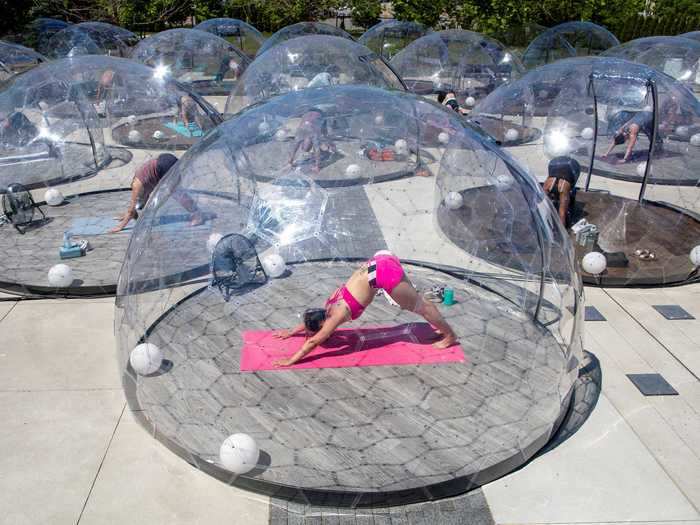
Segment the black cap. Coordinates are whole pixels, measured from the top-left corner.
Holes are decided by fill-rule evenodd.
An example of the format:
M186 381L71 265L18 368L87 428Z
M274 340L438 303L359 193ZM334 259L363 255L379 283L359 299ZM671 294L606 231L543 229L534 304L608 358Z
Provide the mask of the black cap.
M579 177L581 170L580 164L573 158L565 156L559 156L554 158L549 162L548 171L550 177L559 178L569 178L575 180Z
M156 168L158 173L161 177L164 176L177 161L177 157L169 153L163 153L158 156Z

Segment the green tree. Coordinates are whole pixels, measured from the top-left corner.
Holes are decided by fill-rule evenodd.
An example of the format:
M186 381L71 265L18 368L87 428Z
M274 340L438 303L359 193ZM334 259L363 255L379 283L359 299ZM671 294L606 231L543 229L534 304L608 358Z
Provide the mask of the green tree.
M368 28L376 24L379 20L381 14L382 8L380 0L352 0L350 3L352 18L354 24L361 27Z
M392 3L395 17L400 20L419 22L427 26L437 26L442 14L454 11L455 2L447 0L394 0Z

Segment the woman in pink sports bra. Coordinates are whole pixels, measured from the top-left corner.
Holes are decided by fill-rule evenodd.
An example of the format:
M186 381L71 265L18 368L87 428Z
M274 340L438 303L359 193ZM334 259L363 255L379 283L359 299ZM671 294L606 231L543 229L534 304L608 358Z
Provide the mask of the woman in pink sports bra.
M433 345L438 348L448 348L457 342L456 336L435 305L422 299L406 275L398 258L386 250L375 253L373 258L356 270L344 285L337 289L326 302L324 309L307 309L304 314L304 322L290 330L285 330L275 333L276 337L283 339L305 332L309 336L299 351L289 358L280 359L275 362L275 366L290 366L302 359L316 347L326 341L341 324L359 318L373 300L379 290L384 290L402 309L412 311L420 315L436 329L441 338Z

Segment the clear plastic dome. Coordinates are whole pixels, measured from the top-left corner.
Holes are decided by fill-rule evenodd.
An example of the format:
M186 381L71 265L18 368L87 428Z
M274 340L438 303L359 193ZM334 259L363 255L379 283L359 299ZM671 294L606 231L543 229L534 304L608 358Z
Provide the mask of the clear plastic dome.
M685 86L668 75L640 64L608 57L587 57L560 61L530 72L517 82L495 91L473 110L472 119L505 145L510 153L529 167L541 182L547 178L549 160L559 156L570 156L581 165L581 174L567 220L571 226L584 219L593 226L580 233L570 230L580 260L590 251L603 252L607 260L607 270L599 276L584 274L585 282L609 286L674 284L697 279L690 251L700 243L700 188L700 103Z
M692 39L698 41L700 41L700 31L693 31L691 32L685 33L679 36Z
M7 188L21 185L23 191L9 192L24 195L29 191L35 205L27 204L27 211L0 228L0 288L22 294L56 294L70 296L114 294L119 271L131 233L132 226L117 234L109 233L119 223L113 219L129 208L132 181L139 169L162 154L178 154L200 138L220 121L219 116L197 96L172 80L155 78L153 69L129 60L102 56L85 56L46 63L13 78L0 94L0 185L3 203L19 209L7 195ZM68 246L87 241L90 247L70 249L61 257L64 233L68 235ZM55 275L49 273L56 265L61 273ZM191 119L189 127L185 126L183 118Z
M32 68L47 60L44 56L32 49L16 44L0 41L0 83L6 81L13 76Z
M469 107L502 84L510 82L518 78L524 72L520 61L497 41L478 33L461 30L447 30L428 34L411 43L391 60L390 64L403 80L410 91L423 95L433 95L442 90L450 89L454 91L460 105Z
M352 501L354 506L403 503L459 493L500 476L528 460L551 437L566 409L581 357L582 297L570 242L537 183L486 138L468 129L456 114L414 95L360 85L293 92L257 105L227 121L188 151L152 196L139 220L120 276L116 320L124 388L133 412L150 433L192 464L223 481L260 492L332 505ZM297 367L273 369L268 358L290 356L305 338L269 339L270 331L293 327L306 307L322 307L328 296L379 250L392 250L415 289L404 283L404 305L414 301L418 312L439 311L459 337L459 345L435 352L426 341L432 331L420 315L391 305L379 295L357 320L345 326ZM258 446L247 470L228 460L227 435L246 433ZM204 226L172 225L186 195L210 218Z
M171 29L151 36L141 41L132 51L131 58L154 68L167 68L167 73L175 79L187 85L194 91L203 96L220 96L229 94L251 61L231 43L213 34L193 29Z
M71 25L54 34L49 40L47 54L52 58L59 58L84 55L107 55L121 57L128 57L132 47L138 42L138 37L133 33L127 30L110 24L99 22L85 22Z
M74 113L72 106L59 104L78 93L92 104L93 111L100 117L101 125L108 129L111 141L129 148L142 148L156 150L185 150L220 121L219 115L206 101L180 84L172 80L160 70L154 69L130 60L113 57L93 56L82 56L57 61L35 69L23 76L21 85L27 86L27 92L17 92L17 96L23 97L27 104L55 106L54 113L66 119L81 119L80 114Z
M635 39L605 51L603 56L625 59L643 64L663 72L684 83L690 89L700 93L700 42L681 37L658 36Z
M280 44L255 60L242 76L227 99L225 113L228 115L236 113L249 106L260 101L292 91L332 85L361 84L379 87L405 90L402 81L383 59L361 44L337 37L321 35L311 35L293 39Z
M265 40L265 36L252 26L241 20L229 18L214 18L202 22L193 27L195 29L212 33L227 40L249 57L253 58Z
M391 60L391 58L413 41L431 32L432 30L416 22L393 20L387 20L379 23L367 30L358 40L360 44L364 45L380 56L387 60Z
M268 38L258 50L256 56L258 56L275 46L288 40L303 36L312 35L324 35L344 38L350 40L354 40L350 34L341 29L324 23L316 22L302 22L287 26L279 30Z
M48 56L50 52L49 42L51 37L56 33L67 27L71 24L62 20L41 17L33 20L25 27L22 37L22 43L28 47L36 50L42 54Z
M583 22L579 21L560 24L544 31L532 41L522 55L522 62L527 69L532 69L558 60L567 58L600 55L603 51L620 44L617 38L609 31L603 27L590 22Z

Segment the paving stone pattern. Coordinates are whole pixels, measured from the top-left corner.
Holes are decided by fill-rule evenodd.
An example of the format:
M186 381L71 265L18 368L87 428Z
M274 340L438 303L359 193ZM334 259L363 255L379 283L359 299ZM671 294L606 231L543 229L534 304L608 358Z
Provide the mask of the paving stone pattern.
M162 435L204 461L218 462L219 446L228 435L242 431L254 437L271 462L253 472L258 481L313 489L370 492L409 489L469 476L515 456L523 463L522 450L549 432L562 411L562 399L569 389L566 358L552 335L512 308L504 298L433 270L407 266L409 275L420 291L437 284L454 287L459 304L441 309L461 339L467 362L437 365L240 372L241 331L284 328L296 324L304 308L323 304L327 296L348 277L355 266L339 262L294 264L291 274L225 302L217 291L208 289L182 302L153 327L148 340L160 346L173 366L167 373L137 380L137 406ZM398 310L379 297L351 327L421 323L415 314Z
M494 521L483 492L478 489L467 494L442 500L395 507L380 507L360 510L317 507L299 504L275 498L271 500L270 525L408 525L493 525Z

